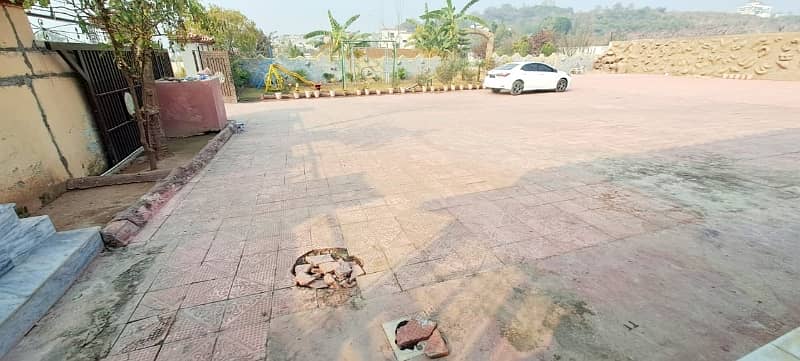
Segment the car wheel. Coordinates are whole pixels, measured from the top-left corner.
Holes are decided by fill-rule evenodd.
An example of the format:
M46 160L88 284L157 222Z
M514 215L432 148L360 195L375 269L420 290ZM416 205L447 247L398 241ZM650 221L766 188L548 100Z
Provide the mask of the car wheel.
M558 81L556 89L557 92L565 92L568 86L568 80L563 78Z
M501 89L492 88L491 91L494 93L500 93Z
M522 93L524 89L524 84L522 80L517 80L512 84L511 93L513 95L518 95Z

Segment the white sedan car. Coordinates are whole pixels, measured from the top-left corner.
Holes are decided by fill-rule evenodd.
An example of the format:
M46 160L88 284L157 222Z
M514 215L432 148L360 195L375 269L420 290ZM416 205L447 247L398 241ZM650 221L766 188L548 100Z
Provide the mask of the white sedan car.
M569 74L558 70L546 64L535 62L513 62L501 66L489 71L484 81L484 86L497 93L503 90L508 90L514 95L518 95L525 91L538 90L554 90L558 92L565 92L571 83L571 78Z

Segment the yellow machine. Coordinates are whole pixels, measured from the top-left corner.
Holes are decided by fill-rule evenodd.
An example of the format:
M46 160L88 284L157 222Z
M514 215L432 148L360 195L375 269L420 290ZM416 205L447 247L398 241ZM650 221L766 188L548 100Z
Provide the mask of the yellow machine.
M271 63L264 80L266 92L280 91L285 89L285 84L284 75L295 78L299 82L319 90L320 86L306 79L298 73L289 70L277 63Z

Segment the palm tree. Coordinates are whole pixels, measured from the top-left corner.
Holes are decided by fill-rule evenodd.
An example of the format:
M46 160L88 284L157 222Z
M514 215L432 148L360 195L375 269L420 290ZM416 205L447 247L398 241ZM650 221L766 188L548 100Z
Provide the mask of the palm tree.
M330 30L318 30L307 33L304 37L308 39L321 36L328 39L326 46L329 49L331 58L342 50L342 45L347 41L358 40L364 38L355 32L348 32L348 27L354 23L361 15L357 14L349 18L344 24L340 24L333 16L330 10L328 10L328 15L330 23Z

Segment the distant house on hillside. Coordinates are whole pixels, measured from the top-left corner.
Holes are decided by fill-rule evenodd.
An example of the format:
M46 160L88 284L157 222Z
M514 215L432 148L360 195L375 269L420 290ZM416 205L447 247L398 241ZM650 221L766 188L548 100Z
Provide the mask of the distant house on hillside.
M772 6L765 5L762 1L755 0L741 6L737 9L737 13L745 15L757 16L763 18L768 18L772 17Z
M404 30L400 30L392 28L383 28L377 35L377 40L384 41L390 41L398 43L398 48L405 49L413 48L412 42L410 41L413 33ZM388 44L380 44L379 47L392 47Z

